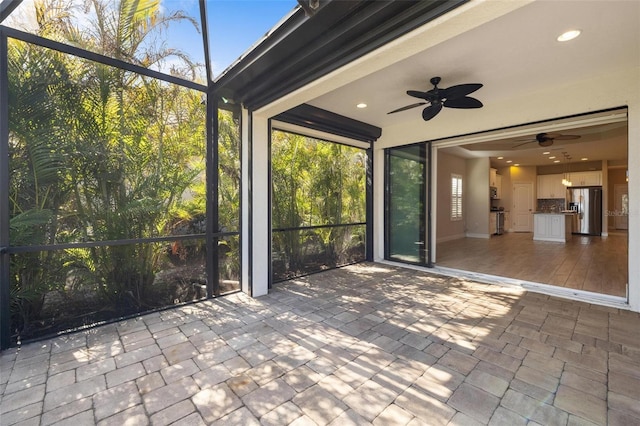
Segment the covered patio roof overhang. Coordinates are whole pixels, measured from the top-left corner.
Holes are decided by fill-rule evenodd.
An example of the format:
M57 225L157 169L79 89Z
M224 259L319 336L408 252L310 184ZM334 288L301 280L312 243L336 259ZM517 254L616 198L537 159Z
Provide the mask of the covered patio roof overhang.
M253 71L274 70L273 74L245 74L245 81L231 73L222 76L216 89L222 93L228 88L245 107L246 117L251 117L252 148L259 158L266 154L269 122L308 105L322 105L327 108L327 100L334 100L342 88L356 87L358 82L404 60L421 54L427 56L431 48L438 47L484 26L489 27L495 22L508 22L510 14L519 11L519 17L531 2L462 2L453 4L447 14L437 9L429 11L431 19L422 21L408 20L403 29L398 28L385 44L378 44L370 51L345 48L344 54L351 54L348 62L329 63L320 71L312 67L307 74L293 65L293 74L288 67L281 73L267 65L266 57L274 59L283 56L276 49L260 51L260 44L255 56L240 59L238 63ZM423 124L410 125L405 122L395 124L381 125L375 121L367 123L377 125L382 130L374 149L374 219L375 260L384 259L384 225L383 150L388 147L430 140L441 140L500 129L582 115L591 111L603 111L623 107L629 107L629 141L640 132L640 124L634 120L634 110L640 99L628 87L637 87L638 68L626 67L610 71L605 80L611 83L601 97L592 96L603 77L591 77L580 80L563 79L554 82L554 86L540 88L532 98L532 93L514 92L509 99L502 99L483 109L473 119L461 121L451 116L439 117L437 122L430 122L428 128ZM281 81L288 80L292 82L290 89L277 91L273 96L255 97L256 101L247 99L253 88L266 87L251 83L262 77L268 79L275 89ZM627 307L633 310L640 309L640 290L637 283L631 278ZM300 64L313 57L313 50L297 51L295 43L288 44L285 35L281 40L284 46L289 46ZM266 177L266 168L256 163L251 172L256 176ZM636 162L638 157L635 145L629 144L629 164ZM629 253L639 250L637 239L630 234ZM269 259L258 260L263 256L258 253L254 267L265 268ZM268 223L255 223L254 231L261 233L268 229ZM322 130L328 134L340 134L340 130L324 125ZM557 98L559 92L564 93L562 102L549 103L544 100ZM630 264L629 276L633 278L636 265ZM344 105L336 105L335 111L345 111ZM256 286L266 292L266 282ZM256 184L266 191L267 187L261 181ZM346 35L343 41L348 42L356 40ZM313 44L321 53L323 44ZM355 105L355 99L343 99ZM319 12L312 18L321 20ZM502 45L496 45L488 48L500 49ZM249 83L246 90L241 87L243 83ZM527 105L523 109L516 105ZM408 10L401 13L412 13Z

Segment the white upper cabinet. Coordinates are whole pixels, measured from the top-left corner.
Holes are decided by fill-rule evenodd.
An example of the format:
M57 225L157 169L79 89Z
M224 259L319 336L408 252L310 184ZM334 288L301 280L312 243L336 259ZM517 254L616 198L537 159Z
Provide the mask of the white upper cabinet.
M573 172L569 174L569 179L573 186L602 186L602 171L588 171L586 172Z
M554 199L566 198L566 187L562 184L563 174L553 174L549 175L537 175L537 199Z
M492 187L496 187L497 175L497 169L493 168L490 168L490 186Z

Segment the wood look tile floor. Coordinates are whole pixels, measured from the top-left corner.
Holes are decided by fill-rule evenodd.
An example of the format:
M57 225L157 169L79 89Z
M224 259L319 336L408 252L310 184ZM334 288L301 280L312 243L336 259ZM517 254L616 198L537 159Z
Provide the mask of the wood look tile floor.
M607 238L576 235L567 244L550 242L533 241L531 233L506 233L489 239L467 238L439 243L436 247L436 265L445 267L506 277L617 296L626 297L626 285L628 281L628 252L627 235L623 233L610 234Z

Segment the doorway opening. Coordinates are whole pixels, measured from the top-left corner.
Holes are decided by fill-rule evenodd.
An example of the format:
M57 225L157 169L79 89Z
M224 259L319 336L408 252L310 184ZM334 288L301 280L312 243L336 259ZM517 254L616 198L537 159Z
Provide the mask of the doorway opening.
M556 293L579 294L589 297L610 297L618 303L627 303L628 263L628 236L626 231L628 214L627 160L628 140L626 108L524 126L434 143L434 208L437 213L433 228L433 260L436 267L489 275L498 280L532 283ZM598 219L602 226L601 235L583 235L571 228L566 242L535 241L533 219L535 213L569 214L567 188L572 186L596 186L602 189L602 214ZM462 195L467 205L462 224L457 229L443 212L448 190L444 177L454 169L463 170L463 177L469 182ZM556 140L550 146L541 146L535 139L541 133L573 136ZM491 221L496 209L504 214L504 234L496 233Z

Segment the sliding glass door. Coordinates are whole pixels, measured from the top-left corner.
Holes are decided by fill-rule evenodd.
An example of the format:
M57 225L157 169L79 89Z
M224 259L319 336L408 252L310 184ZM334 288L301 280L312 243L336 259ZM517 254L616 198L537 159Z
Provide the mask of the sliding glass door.
M414 145L387 149L385 161L385 259L428 266L429 261L427 232L428 188L427 184L428 166L427 145L423 143Z

